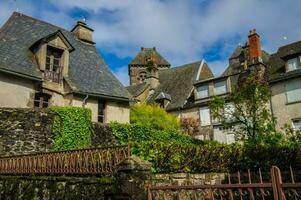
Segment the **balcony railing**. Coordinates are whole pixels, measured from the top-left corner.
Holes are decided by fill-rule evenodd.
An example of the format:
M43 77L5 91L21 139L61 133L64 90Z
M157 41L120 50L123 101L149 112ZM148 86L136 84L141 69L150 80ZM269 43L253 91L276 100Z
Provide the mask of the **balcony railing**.
M45 70L44 73L44 79L47 80L51 80L53 82L60 83L61 79L61 73L60 73L53 71Z

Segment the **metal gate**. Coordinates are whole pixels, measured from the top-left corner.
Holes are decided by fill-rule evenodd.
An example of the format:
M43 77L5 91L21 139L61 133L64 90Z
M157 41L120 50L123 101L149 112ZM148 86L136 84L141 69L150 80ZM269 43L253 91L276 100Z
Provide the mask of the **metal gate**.
M258 177L256 182L254 182L254 177L252 177L250 171L248 171L246 180L248 181L242 180L240 172L237 173L237 182L232 184L231 179L231 175L227 173L227 183L213 184L194 185L172 186L148 186L148 200L170 200L168 199L176 200L174 199L184 200L188 199L193 200L237 200L235 199L244 200L242 199L254 200L261 199L266 200L270 199L279 200L294 200L301 199L301 182L296 182L295 176L291 167L288 174L281 174L280 168L273 166L270 171L269 176L269 181L267 182L263 180L262 174L260 170L258 172ZM285 175L285 182L282 182L282 175Z

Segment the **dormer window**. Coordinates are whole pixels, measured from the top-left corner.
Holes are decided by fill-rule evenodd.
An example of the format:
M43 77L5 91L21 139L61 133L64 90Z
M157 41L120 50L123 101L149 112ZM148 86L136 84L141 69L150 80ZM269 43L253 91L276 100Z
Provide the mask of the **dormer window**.
M295 58L287 60L286 64L287 66L287 72L292 71L299 69L300 69L300 61L298 56L297 58Z
M62 70L62 66L61 63L63 51L59 49L58 49L48 46L47 49L46 61L45 72L45 79L50 80L54 82L59 82L60 80Z

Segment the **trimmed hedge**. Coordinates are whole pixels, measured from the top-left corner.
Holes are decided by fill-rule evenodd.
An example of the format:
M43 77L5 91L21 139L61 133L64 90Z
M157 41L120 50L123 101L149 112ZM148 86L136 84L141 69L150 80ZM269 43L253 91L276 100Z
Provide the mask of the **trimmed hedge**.
M186 135L171 131L165 131L153 129L148 127L135 124L125 124L111 123L110 126L114 135L120 144L131 144L133 153L143 159L152 162L152 171L155 173L177 173L186 172L197 173L220 172L231 172L253 170L260 168L264 171L269 171L271 166L276 165L283 169L287 169L291 166L295 169L301 169L301 147L296 145L258 145L249 146L237 144L227 145L209 141L203 142Z
M196 139L187 135L182 134L176 131L170 130L160 130L152 128L148 126L145 126L137 124L122 124L114 122L110 123L110 125L113 135L116 137L119 143L124 144L136 142L152 141L153 142L162 142L176 144L187 145L198 144L202 144L202 141Z
M51 107L51 111L52 110L58 114L54 119L52 130L55 136L53 150L66 150L83 148L90 147L91 145L91 110L79 107Z
M272 165L278 166L282 169L288 169L291 165L293 169L301 169L301 149L296 147L276 146L272 148L268 147L260 146L252 148L236 144L232 145L215 144L191 145L170 144L162 142L147 142L134 143L133 153L139 156L139 157L152 163L152 171L158 173L175 173L188 172L197 173L220 172L226 172L247 171L248 169L257 170L260 168L264 171L269 171Z

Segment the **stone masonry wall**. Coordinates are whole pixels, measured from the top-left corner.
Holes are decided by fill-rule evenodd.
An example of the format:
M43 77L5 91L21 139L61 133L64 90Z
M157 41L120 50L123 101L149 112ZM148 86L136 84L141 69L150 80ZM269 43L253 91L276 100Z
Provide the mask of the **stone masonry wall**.
M37 111L33 109L1 108L0 111L0 155L11 155L31 153L38 152L43 152L51 150L53 139L51 132L53 118L55 114L49 110L45 109Z
M192 185L213 184L221 184L225 179L225 174L221 173L210 173L198 174L180 173L176 173L174 174L153 174L152 177L151 181L152 185L160 186L171 185L175 185L179 186L186 185Z
M11 200L78 200L98 200L105 199L106 192L110 191L114 184L114 179L112 176L96 177L88 176L90 177L75 177L53 176L0 176L0 199Z

